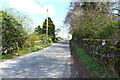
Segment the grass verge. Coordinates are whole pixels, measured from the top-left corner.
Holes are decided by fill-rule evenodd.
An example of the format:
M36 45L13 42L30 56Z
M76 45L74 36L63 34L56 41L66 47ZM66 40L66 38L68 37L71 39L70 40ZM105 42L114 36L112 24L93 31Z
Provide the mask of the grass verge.
M98 61L95 61L93 57L89 56L89 55L87 51L83 49L78 47L76 43L72 41L71 46L72 50L78 55L80 60L88 70L90 73L91 74L96 78L119 78L109 70L107 66L101 66L101 65L96 62Z
M11 58L25 54L31 52L41 49L42 49L48 46L52 45L52 43L43 43L45 44L37 45L32 47L26 48L15 53L11 54L0 55L0 59L7 59Z

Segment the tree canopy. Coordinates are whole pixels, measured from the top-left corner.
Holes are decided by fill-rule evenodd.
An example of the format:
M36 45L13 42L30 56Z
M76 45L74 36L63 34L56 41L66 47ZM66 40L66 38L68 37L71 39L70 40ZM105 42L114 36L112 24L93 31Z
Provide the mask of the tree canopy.
M48 35L51 36L53 41L55 40L55 26L51 18L49 16L48 18ZM46 18L45 21L43 23L43 34L46 34L46 30L47 20Z
M41 28L40 24L37 28L36 26L34 33L35 32L39 35L43 34L43 28Z
M69 10L65 19L65 24L69 24L70 26L70 31L73 35L73 37L80 38L100 38L98 39L103 38L113 38L113 36L118 39L119 37L119 32L120 30L118 28L118 22L115 20L116 16L112 14L111 7L112 9L111 3L107 2L71 2Z
M1 21L2 25L2 45L3 49L2 47L4 53L10 53L17 50L18 48L22 48L22 46L24 43L27 37L25 36L27 33L25 29L23 28L22 24L18 22L15 18L15 17L12 16L14 15L7 13L9 12L4 11L0 11L0 13L2 16L1 15L2 23Z

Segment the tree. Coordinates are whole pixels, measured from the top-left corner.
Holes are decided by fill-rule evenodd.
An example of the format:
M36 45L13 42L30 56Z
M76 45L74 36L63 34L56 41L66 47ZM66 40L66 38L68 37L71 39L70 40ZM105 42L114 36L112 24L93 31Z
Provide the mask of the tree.
M0 13L0 52L1 54L2 44L2 13Z
M0 11L1 16L2 15L1 19L2 17L2 23L1 21L2 25L2 46L3 54L6 53L13 53L11 52L16 51L20 48L22 48L22 46L24 43L27 37L26 36L27 32L25 30L22 26L23 25L19 23L13 16L14 15L7 13L9 12L4 11Z
M59 32L61 31L59 28L55 30L55 36L57 37Z
M117 26L116 24L117 24L115 20L115 16L111 14L110 9L111 7L112 9L111 3L105 2L71 2L70 7L70 8L67 15L65 19L65 24L69 24L70 26L70 31L73 35L74 37L78 38L108 38L111 34L112 36L112 32L114 32L114 29L115 31L117 27L114 27ZM101 36L92 37L94 36L94 35L98 33L98 31ZM107 28L110 29L111 29L113 30L107 31L102 29L105 29ZM100 32L100 30L104 31L105 32ZM109 25L112 24L113 24L112 27ZM104 34L104 37L102 35L100 34ZM115 28L113 29L111 28L113 28L113 27ZM107 32L106 33L106 34L103 33ZM106 27L105 28L102 27ZM106 26L109 26L107 27Z
M55 26L53 22L49 16L48 18L48 35L51 36L53 41L55 40ZM46 18L43 24L43 34L46 34L46 28L47 20Z
M22 24L22 27L29 33L31 33L31 26L30 26L32 22L32 20L26 15L28 14L23 14L23 13L13 8L6 8L3 10L9 13L9 14L13 14L11 15L20 23L18 24Z
M39 35L43 34L43 28L40 27L40 24L37 28L36 26L34 33L35 32Z

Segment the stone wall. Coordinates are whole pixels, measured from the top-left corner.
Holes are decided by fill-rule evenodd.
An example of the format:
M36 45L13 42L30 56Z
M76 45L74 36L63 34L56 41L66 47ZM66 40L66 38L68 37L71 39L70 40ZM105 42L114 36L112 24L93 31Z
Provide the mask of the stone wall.
M89 55L95 57L93 58L99 62L97 63L100 63L102 65L109 66L112 71L114 72L118 72L120 76L120 40L116 40L110 39L112 40L108 39L110 40L106 39L80 39L78 40L72 40L75 41L78 45L79 47L84 48L88 51Z

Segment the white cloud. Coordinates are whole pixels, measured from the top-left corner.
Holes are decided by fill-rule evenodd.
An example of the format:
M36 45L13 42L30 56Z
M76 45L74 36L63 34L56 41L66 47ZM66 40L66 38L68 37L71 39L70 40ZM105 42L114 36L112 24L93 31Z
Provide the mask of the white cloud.
M8 3L10 7L15 8L19 10L21 10L27 12L31 14L39 13L45 16L46 16L47 12L46 14L47 10L46 10L48 7L49 14L48 12L49 16L54 16L55 15L55 11L53 5L50 5L42 6L38 4L33 0L8 0Z

